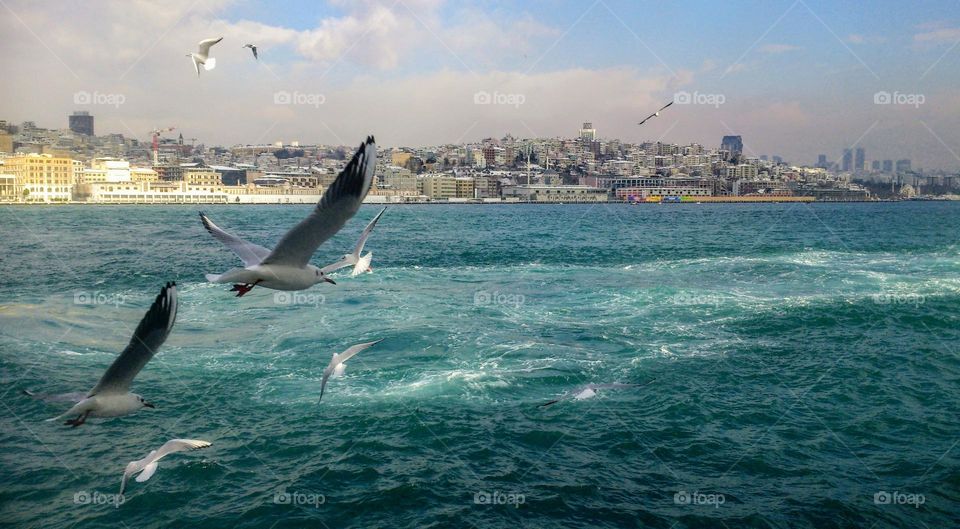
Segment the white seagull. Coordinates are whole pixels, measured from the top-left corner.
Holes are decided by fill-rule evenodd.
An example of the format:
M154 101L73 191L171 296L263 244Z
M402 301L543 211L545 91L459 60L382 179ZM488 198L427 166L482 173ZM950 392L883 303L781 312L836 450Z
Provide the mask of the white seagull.
M662 111L670 106L675 102L671 101L665 105L659 109L659 110L647 117L645 119L638 123L638 125L642 125L647 121L655 117L658 117Z
M216 283L234 283L232 290L237 292L237 297L242 296L258 285L277 290L293 291L306 289L320 282L334 283L321 269L308 263L319 246L339 231L347 221L355 215L372 185L376 163L376 147L374 139L371 135L359 148L347 165L328 189L310 215L285 234L273 250L248 242L224 231L211 222L204 214L200 213L201 221L208 232L238 255L244 263L245 268L234 268L222 274L206 274L208 281Z
M155 408L141 396L129 391L132 381L153 356L168 336L175 322L177 310L177 299L175 283L169 282L162 289L136 329L128 345L107 370L93 389L89 391L83 399L62 415L47 420L51 421L72 415L78 415L76 419L69 420L64 423L76 427L84 423L88 416L97 417L115 417L131 414L144 407Z
M252 44L246 44L242 47L245 48L250 48L252 52L255 59L256 60L258 59L258 55L257 46Z
M333 353L332 358L328 366L324 369L321 385L321 393L318 402L322 401L322 397L324 393L326 384L330 378L336 378L342 375L346 367L345 362L358 353L382 341L380 340L354 345L348 348L341 353Z
M223 37L218 38L211 38L200 41L198 45L198 51L195 53L190 53L185 56L191 57L198 76L200 75L200 65L202 64L205 70L209 71L215 68L216 64L216 59L212 57L209 57L210 48L221 41Z
M365 255L361 257L364 245L378 221L387 208L385 206L369 223L363 231L352 253L346 254L338 261L321 269L324 274L328 274L334 271L350 266L355 266L350 276L356 276L368 271L372 271L370 265L372 258L372 252L369 252Z
M122 478L119 495L123 496L128 478L139 472L141 473L135 478L135 482L144 482L151 478L156 471L158 467L159 460L170 454L183 451L187 451L205 448L211 446L210 442L201 440L183 439L172 439L163 444L159 449L153 450L146 456L139 460L128 463L126 467Z
M645 386L656 380L655 379L643 384L624 384L620 383L602 384L588 384L574 389L551 401L538 405L538 407L544 407L549 406L567 398L572 398L575 400L584 400L596 396L598 390L635 388Z

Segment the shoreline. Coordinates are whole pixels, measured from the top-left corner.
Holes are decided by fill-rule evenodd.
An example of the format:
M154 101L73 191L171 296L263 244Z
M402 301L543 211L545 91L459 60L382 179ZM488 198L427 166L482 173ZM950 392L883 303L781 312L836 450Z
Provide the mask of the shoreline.
M739 200L735 199L725 200L644 202L612 201L553 202L541 201L438 201L364 202L363 205L389 206L451 205L458 206L542 205L547 206L595 205L604 204L609 205L654 206L662 205L675 206L717 204L750 204L754 205L773 204L813 204L878 203L909 202L960 202L948 199L934 199L920 200L898 199L850 200L816 200L812 197L795 197L795 200ZM191 203L177 202L68 202L32 203L0 202L0 207L43 207L76 206L102 207L133 206L153 207L160 206L297 206L311 205L314 203L291 203L287 202L267 203L236 203L202 202Z

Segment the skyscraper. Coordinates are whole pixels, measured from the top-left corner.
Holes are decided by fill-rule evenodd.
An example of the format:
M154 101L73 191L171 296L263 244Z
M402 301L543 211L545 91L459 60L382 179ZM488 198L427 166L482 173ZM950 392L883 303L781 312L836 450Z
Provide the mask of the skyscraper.
M883 160L882 165L882 170L883 172L888 174L892 174L893 172L894 165L892 160Z
M93 136L94 134L94 117L90 115L88 111L75 111L74 114L68 117L69 128L72 132Z
M845 172L850 172L853 167L853 153L851 149L844 149L843 154L841 170Z
M820 168L827 168L828 166L827 156L824 154L819 154L818 156L818 160L816 166Z
M861 147L857 147L855 154L855 163L854 168L856 172L863 172L865 168L865 149Z
M587 141L591 141L591 142L596 140L596 129L594 129L591 122L584 122L582 127L579 132L579 136L581 140Z
M729 151L731 158L737 158L742 154L743 148L742 136L731 136L723 136L721 143L720 149L723 150Z
M878 160L873 160L871 166L872 171L877 172L881 171L881 162Z
M907 159L900 159L902 160L897 160L896 165L896 173L905 173L911 171L911 160Z

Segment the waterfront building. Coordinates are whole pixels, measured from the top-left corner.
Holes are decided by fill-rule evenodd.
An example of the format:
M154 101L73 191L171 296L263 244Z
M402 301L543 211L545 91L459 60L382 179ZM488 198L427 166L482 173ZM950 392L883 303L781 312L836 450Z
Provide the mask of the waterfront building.
M855 153L854 171L862 173L865 169L865 149L862 147L857 147Z
M9 157L4 160L4 166L6 173L16 176L16 184L22 191L23 202L65 202L70 201L77 171L82 170L81 162L63 157L55 157L48 154L29 154Z
M508 201L548 202L557 203L594 202L608 202L608 194L606 189L593 187L574 185L551 186L540 184L516 185L503 187L503 198Z
M77 111L68 117L68 122L69 130L76 133L94 137L94 116L90 115L88 111Z
M727 160L739 157L743 151L743 144L742 137L738 135L729 135L727 136L723 136L721 143L720 149L729 153Z
M584 122L579 132L579 138L584 141L595 142L597 134L596 130L591 122Z
M4 130L0 130L0 153L13 153L14 149L13 136Z

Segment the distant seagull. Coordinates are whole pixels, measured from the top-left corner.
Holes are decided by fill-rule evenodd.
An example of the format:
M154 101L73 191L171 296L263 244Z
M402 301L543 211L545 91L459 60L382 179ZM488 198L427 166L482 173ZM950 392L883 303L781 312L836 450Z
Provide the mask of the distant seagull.
M371 270L370 265L372 258L372 252L368 252L365 256L361 257L360 255L367 239L380 218L387 208L385 206L370 222L366 227L362 233L359 240L351 254L346 254L338 261L320 270L325 274L350 266L355 266L350 276L355 276Z
M655 117L658 117L663 110L674 104L674 101L671 101L665 105L659 109L659 110L647 117L642 121L637 125L642 125L649 120Z
M537 406L544 407L549 406L567 398L571 398L575 400L584 400L596 396L598 390L635 388L644 386L652 383L655 379L643 384L622 384L618 383L606 384L588 384L569 391L558 398Z
M190 53L186 55L192 58L193 64L198 76L200 75L200 65L202 64L205 70L209 71L215 68L216 64L216 59L212 57L208 57L210 48L221 41L223 37L218 38L212 38L199 41L197 53Z
M234 268L222 274L206 274L208 281L216 283L234 283L232 290L240 297L259 284L269 289L293 291L306 289L320 282L336 283L327 277L321 269L309 264L312 255L320 245L339 231L347 221L355 215L372 185L376 163L376 147L374 139L371 135L359 148L347 165L324 194L311 214L285 234L275 248L271 250L248 242L224 231L211 222L204 214L200 213L201 221L208 232L238 255L246 268Z
M321 393L318 402L322 401L322 397L324 393L326 384L330 378L336 378L342 375L346 367L345 362L358 353L382 341L382 339L376 341L354 345L339 354L333 353L332 358L327 368L324 370L321 385Z
M257 46L252 44L247 44L242 47L244 48L250 48L252 52L255 59L256 60L258 59L258 55Z
M154 405L146 401L143 397L129 392L130 386L135 377L154 355L170 333L175 321L177 310L177 299L175 283L169 282L162 289L136 329L130 343L107 370L98 383L83 399L62 415L48 420L57 420L70 415L79 415L76 419L69 420L64 423L76 427L84 423L88 416L97 417L115 417L133 413L144 407L154 408Z
M151 478L156 471L158 467L159 460L170 454L183 451L187 451L205 448L211 446L210 442L201 440L181 439L172 439L163 444L158 450L152 450L145 458L135 461L131 461L126 467L122 479L119 495L123 496L127 481L132 475L141 472L135 479L136 482L144 482Z

